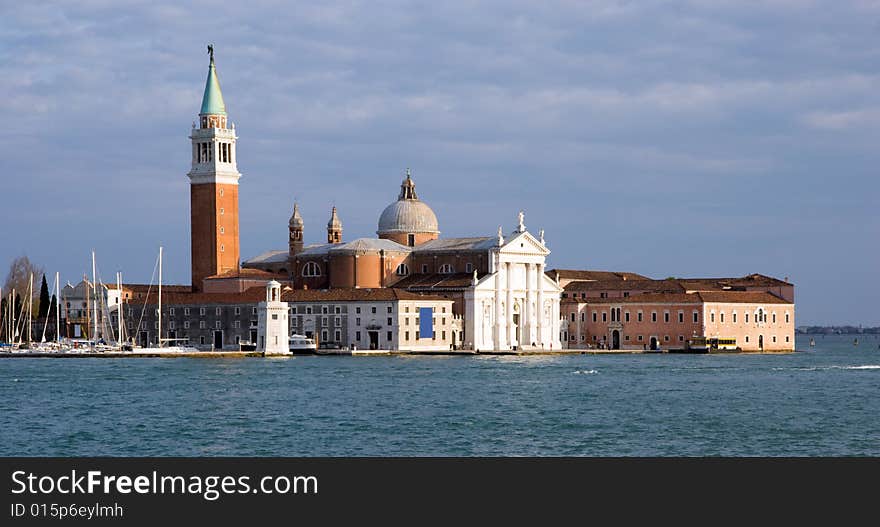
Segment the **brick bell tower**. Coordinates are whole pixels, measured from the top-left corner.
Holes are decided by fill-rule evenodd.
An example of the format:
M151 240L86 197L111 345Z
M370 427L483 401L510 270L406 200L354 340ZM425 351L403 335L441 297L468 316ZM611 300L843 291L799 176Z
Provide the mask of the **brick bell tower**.
M239 243L238 181L241 176L236 165L236 138L234 126L228 127L227 114L215 68L213 46L209 45L210 63L198 124L194 122L190 137L192 144L192 168L188 174L191 186L191 252L192 286L194 291L202 291L204 277L239 269L240 254Z

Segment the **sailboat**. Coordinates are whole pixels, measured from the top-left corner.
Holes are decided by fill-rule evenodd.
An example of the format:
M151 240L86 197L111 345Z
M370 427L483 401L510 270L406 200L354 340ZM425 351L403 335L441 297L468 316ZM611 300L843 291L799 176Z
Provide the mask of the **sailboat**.
M162 263L163 247L160 246L159 250L158 279L158 346L162 352L176 352L191 353L200 351L196 348L189 345L178 345L164 346L162 342L175 342L183 339L174 339L162 338Z

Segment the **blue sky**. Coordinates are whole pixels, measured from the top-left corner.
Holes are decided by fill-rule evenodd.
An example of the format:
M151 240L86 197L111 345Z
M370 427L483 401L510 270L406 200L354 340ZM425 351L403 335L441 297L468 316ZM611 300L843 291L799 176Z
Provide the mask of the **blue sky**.
M435 209L443 236L494 235L500 223L509 231L522 208L530 230L545 229L552 267L634 271L651 276L741 276L756 271L795 282L799 324L844 323L879 325L880 224L877 144L880 139L880 1L831 2L790 0L661 2L657 1L347 2L121 2L6 2L0 9L0 157L3 167L0 266L21 253L72 282L90 270L90 249L96 249L100 272L107 282L120 269L127 281L149 282L159 245L165 246L165 283L189 282L189 128L198 111L207 70L206 43L213 43L225 102L239 136L241 256L286 247L286 224L296 198L305 221L307 242L321 242L331 206L338 206L346 239L374 235L379 214L396 196L406 167L411 167L420 197Z

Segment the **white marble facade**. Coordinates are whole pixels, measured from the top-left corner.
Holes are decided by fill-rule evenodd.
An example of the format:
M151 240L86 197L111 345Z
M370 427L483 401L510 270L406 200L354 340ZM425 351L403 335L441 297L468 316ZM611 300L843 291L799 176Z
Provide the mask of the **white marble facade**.
M545 274L545 259L550 252L544 243L542 231L539 239L530 234L523 224L523 217L521 212L519 226L507 237L502 236L499 228L498 245L490 251L490 272L475 282L465 293L466 344L479 351L506 350L557 350L561 349L560 334L560 297L562 289L556 282Z

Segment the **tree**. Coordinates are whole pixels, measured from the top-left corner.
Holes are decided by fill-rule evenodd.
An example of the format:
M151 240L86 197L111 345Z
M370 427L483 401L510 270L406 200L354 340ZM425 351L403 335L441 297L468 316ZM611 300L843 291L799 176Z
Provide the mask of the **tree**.
M11 292L14 288L16 292L26 296L29 286L31 273L36 281L45 274L43 269L31 262L27 256L23 255L14 259L11 263L3 288L4 293ZM21 312L16 309L16 316Z
M49 311L50 305L50 299L48 290L48 286L45 274L43 274L42 279L39 296L39 305L37 318L41 319L46 317Z

